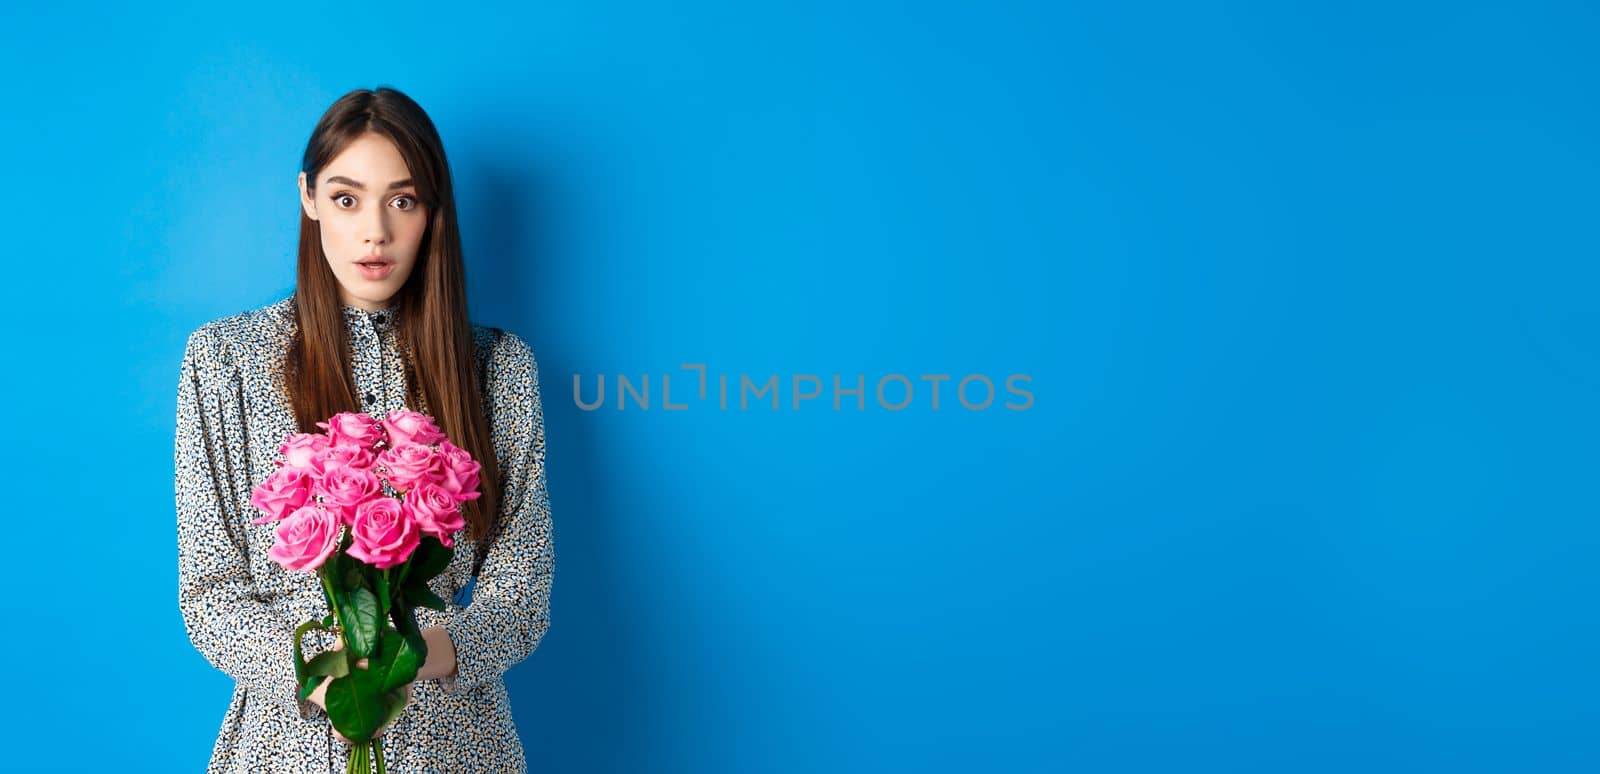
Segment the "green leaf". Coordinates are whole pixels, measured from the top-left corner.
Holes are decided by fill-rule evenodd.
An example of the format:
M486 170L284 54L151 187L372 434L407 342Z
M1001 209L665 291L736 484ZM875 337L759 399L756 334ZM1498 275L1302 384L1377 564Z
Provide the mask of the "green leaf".
M326 625L313 620L304 622L297 627L293 635L293 656L297 682L302 683L307 679L307 666L303 657L302 639L307 632L312 629L327 629Z
M305 668L305 676L301 678L299 696L301 700L307 700L321 682L323 677L341 677L349 674L350 664L350 657L347 653L339 651L327 651L313 658Z
M414 617L414 606L402 596L396 599L395 606L391 612L391 618L397 631L407 642L409 647L418 654L419 665L426 663L428 651L425 641L421 634L419 626Z
M419 653L411 647L411 643L407 637L394 630L386 630L383 636L378 654L368 661L368 670L381 677L381 684L385 692L405 685L414 681L422 662Z
M360 587L341 596L345 597L340 602L340 608L342 623L345 628L343 634L345 643L357 657L370 657L376 647L380 631L379 603L375 595L365 587Z
M395 603L391 611L391 619L396 630L403 634L418 632L419 628L414 616L414 607L408 600L403 592L398 592L395 599Z
M406 707L407 699L404 688L400 687L384 694L383 698L385 705L384 719L380 728L394 722Z
M403 580L399 584L403 590L403 595L409 605L425 607L440 611L447 610L446 603L431 590L429 582L440 575L449 565L454 553L453 549L442 545L435 537L425 536L406 564L401 576Z
M341 551L338 555L338 565L336 569L335 585L336 589L346 592L351 592L363 586L362 580L364 563Z
M399 569L397 576L392 581L392 585L397 588L403 586L413 563L409 558L407 561L398 565ZM415 552L412 557L415 558Z
M416 606L420 606L439 611L446 611L446 603L433 592L425 583L415 587L407 587L405 594L405 599Z
M331 586L335 595L352 590L352 585L350 575L350 560L342 554L335 554L334 558L329 561L333 565L330 569L330 578Z
M379 603L379 617L380 621L388 617L391 601L389 578L389 572L386 568L374 573L376 596Z
M402 635L409 649L417 654L417 659L418 671L427 662L428 650L425 640L419 632L403 633ZM415 681L415 676L410 677L410 681Z
M339 651L327 651L313 658L307 666L307 675L314 676L342 677L349 673L350 667L350 661L347 654Z
M357 745L369 742L387 714L387 707L381 697L381 685L369 670L354 669L350 673L329 682L325 697L325 702L330 720L340 733Z
M407 563L411 566L406 573L405 582L408 587L419 583L424 585L442 572L449 566L453 557L453 548L443 546L437 538L430 535L422 537L421 542Z

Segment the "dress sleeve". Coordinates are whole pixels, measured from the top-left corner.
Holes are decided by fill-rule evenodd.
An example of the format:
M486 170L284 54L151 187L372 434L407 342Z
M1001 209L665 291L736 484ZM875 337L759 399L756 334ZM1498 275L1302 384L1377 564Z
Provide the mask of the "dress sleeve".
M303 720L311 717L316 705L299 700L293 664L292 640L295 624L261 597L249 572L246 507L250 490L237 372L213 332L203 327L190 334L182 363L177 395L175 458L179 587L179 608L190 641L211 664L253 693L297 708Z
M507 331L486 376L492 408L493 430L505 491L498 527L493 531L468 606L456 611L444 625L456 649L457 675L439 680L446 693L463 694L494 680L533 653L547 631L554 562L551 515L545 468L545 443L536 360L526 343Z

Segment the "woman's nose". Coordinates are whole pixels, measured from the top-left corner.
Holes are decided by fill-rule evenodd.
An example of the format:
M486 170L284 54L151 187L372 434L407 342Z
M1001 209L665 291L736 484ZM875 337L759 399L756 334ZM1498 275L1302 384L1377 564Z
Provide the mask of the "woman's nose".
M379 211L370 218L365 227L367 232L366 240L369 244L382 245L387 243L388 228L384 213Z

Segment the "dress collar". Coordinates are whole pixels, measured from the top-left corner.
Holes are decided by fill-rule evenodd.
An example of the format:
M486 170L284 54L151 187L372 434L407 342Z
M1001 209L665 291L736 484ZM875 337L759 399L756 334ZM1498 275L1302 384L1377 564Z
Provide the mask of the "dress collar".
M390 330L395 327L399 311L399 302L392 301L382 309L370 311L349 305L341 304L341 312L348 326L355 329L369 328L380 331Z

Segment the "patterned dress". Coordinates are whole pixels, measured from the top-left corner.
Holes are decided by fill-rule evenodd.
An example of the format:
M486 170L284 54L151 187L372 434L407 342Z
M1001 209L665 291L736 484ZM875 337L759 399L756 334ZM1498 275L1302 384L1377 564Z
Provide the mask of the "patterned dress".
M268 306L212 320L188 337L177 394L175 463L180 611L190 640L206 659L235 681L207 772L343 772L349 747L335 736L330 722L319 706L298 700L292 660L292 632L298 624L328 613L317 574L285 571L268 557L276 524L250 524L259 514L248 504L254 487L272 473L281 441L297 430L280 367L296 324L292 294ZM430 584L447 610L416 609L419 627L444 626L457 649L456 677L414 682L412 702L382 736L387 769L397 772L526 772L524 750L516 730L503 674L534 651L547 629L554 558L539 385L533 352L516 334L475 324L471 326L494 446L505 486L498 526L480 546L464 531L457 536L452 564ZM354 377L365 411L376 416L406 407L403 365L397 347L396 306L373 313L346 305L343 310L352 347ZM307 658L332 646L333 636L314 630L305 637Z

